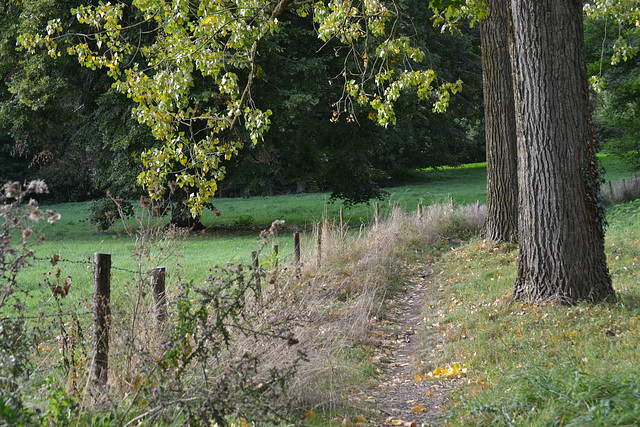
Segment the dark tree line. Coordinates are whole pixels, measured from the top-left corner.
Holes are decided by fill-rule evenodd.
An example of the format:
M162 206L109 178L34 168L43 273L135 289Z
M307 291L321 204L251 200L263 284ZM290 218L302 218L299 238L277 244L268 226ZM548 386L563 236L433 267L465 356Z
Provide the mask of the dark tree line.
M415 169L477 161L484 159L481 76L479 34L471 28L460 35L441 34L431 25L429 8L417 1L406 1L402 24L427 54L425 66L433 68L444 81L461 77L465 84L463 92L454 98L446 115L432 112L431 106L414 96L403 98L397 106L398 125L382 128L372 121L368 108L355 106L354 115L332 122L332 102L339 98L343 86L340 71L346 52L336 43L323 44L314 32L311 19L289 11L281 16L282 30L264 43L258 62L260 69L252 93L254 101L274 111L271 128L260 145L248 146L224 165L227 175L220 185L218 194L231 197L313 191L329 191L335 199L354 204L383 196L382 187L415 179ZM51 58L45 50L33 54L17 49L15 36L28 25L36 26L60 16L70 32L80 29L68 10L86 2L68 0L60 2L3 2L0 35L3 41L0 56L0 105L1 157L0 180L37 177L46 179L56 200L83 200L98 197L107 191L131 198L143 191L136 184L136 177L141 171L140 153L157 144L147 128L130 117L134 102L111 88L111 81L103 71L84 68L72 57ZM203 78L195 83L193 91L203 104L219 102Z

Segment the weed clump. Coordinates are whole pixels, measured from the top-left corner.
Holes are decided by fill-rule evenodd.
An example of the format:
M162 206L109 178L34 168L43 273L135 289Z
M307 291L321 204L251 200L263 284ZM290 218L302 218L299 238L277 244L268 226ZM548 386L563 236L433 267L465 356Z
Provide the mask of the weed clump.
M19 282L18 275L23 269L28 268L34 257L33 247L42 237L34 232L35 223L45 218L51 224L61 217L52 211L41 212L37 201L29 196L48 192L45 182L35 179L24 186L18 182L5 183L0 189L0 353L0 418L1 422L11 424L29 424L34 416L33 412L24 405L25 383L33 369L32 350L38 334L38 329L26 321L24 312L26 301L29 297L29 290Z

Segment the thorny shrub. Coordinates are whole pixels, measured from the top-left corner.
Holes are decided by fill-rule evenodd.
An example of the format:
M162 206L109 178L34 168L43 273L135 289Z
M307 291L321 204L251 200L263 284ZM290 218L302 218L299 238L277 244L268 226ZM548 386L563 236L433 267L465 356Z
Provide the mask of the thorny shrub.
M0 189L0 368L0 423L13 425L27 423L34 414L25 407L23 400L25 378L30 374L32 367L30 356L38 333L37 328L27 323L24 314L25 303L29 292L17 279L19 272L28 267L34 256L32 246L43 238L34 232L34 224L43 219L51 223L59 219L60 215L49 211L43 212L39 209L37 201L28 196L47 192L46 183L35 179L24 186L18 182L5 183Z
M223 267L214 267L204 285L184 284L180 294L172 301L175 323L168 329L161 345L162 351L151 382L147 385L145 399L149 400L153 409L147 412L147 421L161 419L168 407L177 406L189 423L200 425L215 423L223 426L231 416L246 420L276 423L287 417L286 398L288 385L295 374L298 366L305 358L304 353L295 351L296 339L291 330L295 319L287 313L282 303L292 302L287 298L279 298L262 290L263 275L260 271L229 263ZM287 343L292 357L276 366L264 368L262 356L264 347L274 346L281 342Z

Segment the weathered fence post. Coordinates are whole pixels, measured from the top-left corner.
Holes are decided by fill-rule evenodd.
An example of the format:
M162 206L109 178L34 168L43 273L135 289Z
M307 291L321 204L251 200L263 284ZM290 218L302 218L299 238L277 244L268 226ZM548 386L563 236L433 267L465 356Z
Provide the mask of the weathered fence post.
M300 239L300 235L299 232L295 232L294 235L294 255L296 270L297 273L299 273L301 262Z
M423 218L423 204L421 201L418 205L417 210L418 218L421 219Z
M259 268L259 262L258 251L253 251L251 252L252 262L253 274L255 278L257 287L260 295L257 296L261 298L261 282Z
M342 206L340 208L340 233L341 239L345 239L344 238L346 234L345 232L344 215L344 210Z
M279 247L277 244L273 244L272 247L274 259L273 266L270 277L269 282L271 284L273 284L274 290L278 295L279 293L277 277L278 275L279 253Z
M613 191L612 182L610 179L608 183L609 185L609 195L611 200L614 200L614 196Z
M380 219L380 211L379 202L377 202L375 203L374 222L376 226L378 226Z
M279 248L277 244L273 244L272 247L274 255L274 268L278 269L277 268L278 266Z
M156 320L156 324L160 325L165 322L167 315L166 303L165 282L166 271L165 267L156 267L152 269L152 275L151 282L152 290L153 308Z
M317 267L321 267L322 249L322 227L321 223L317 223L316 238L316 263Z
M105 385L108 377L109 328L110 318L110 280L111 258L111 254L94 253L94 313L93 320L94 324L93 335L93 362L91 371L94 385Z

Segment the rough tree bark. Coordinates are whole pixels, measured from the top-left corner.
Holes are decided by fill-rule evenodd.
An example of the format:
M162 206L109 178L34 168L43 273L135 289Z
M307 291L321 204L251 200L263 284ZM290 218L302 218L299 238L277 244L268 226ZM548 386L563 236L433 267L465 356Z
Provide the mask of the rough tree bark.
M584 299L594 301L604 299L614 294L604 252L604 214L599 197L600 174L595 155L593 127L588 102L588 89L581 0L511 0L516 50L519 67L516 81L520 99L516 104L520 119L517 124L519 182L519 255L514 299L528 301L557 301L569 303Z
M518 218L518 196L516 123L511 56L513 41L513 29L511 25L510 7L509 0L488 0L489 15L480 25L482 54L487 172L487 218L485 224L485 236L487 240L515 242L517 238Z

